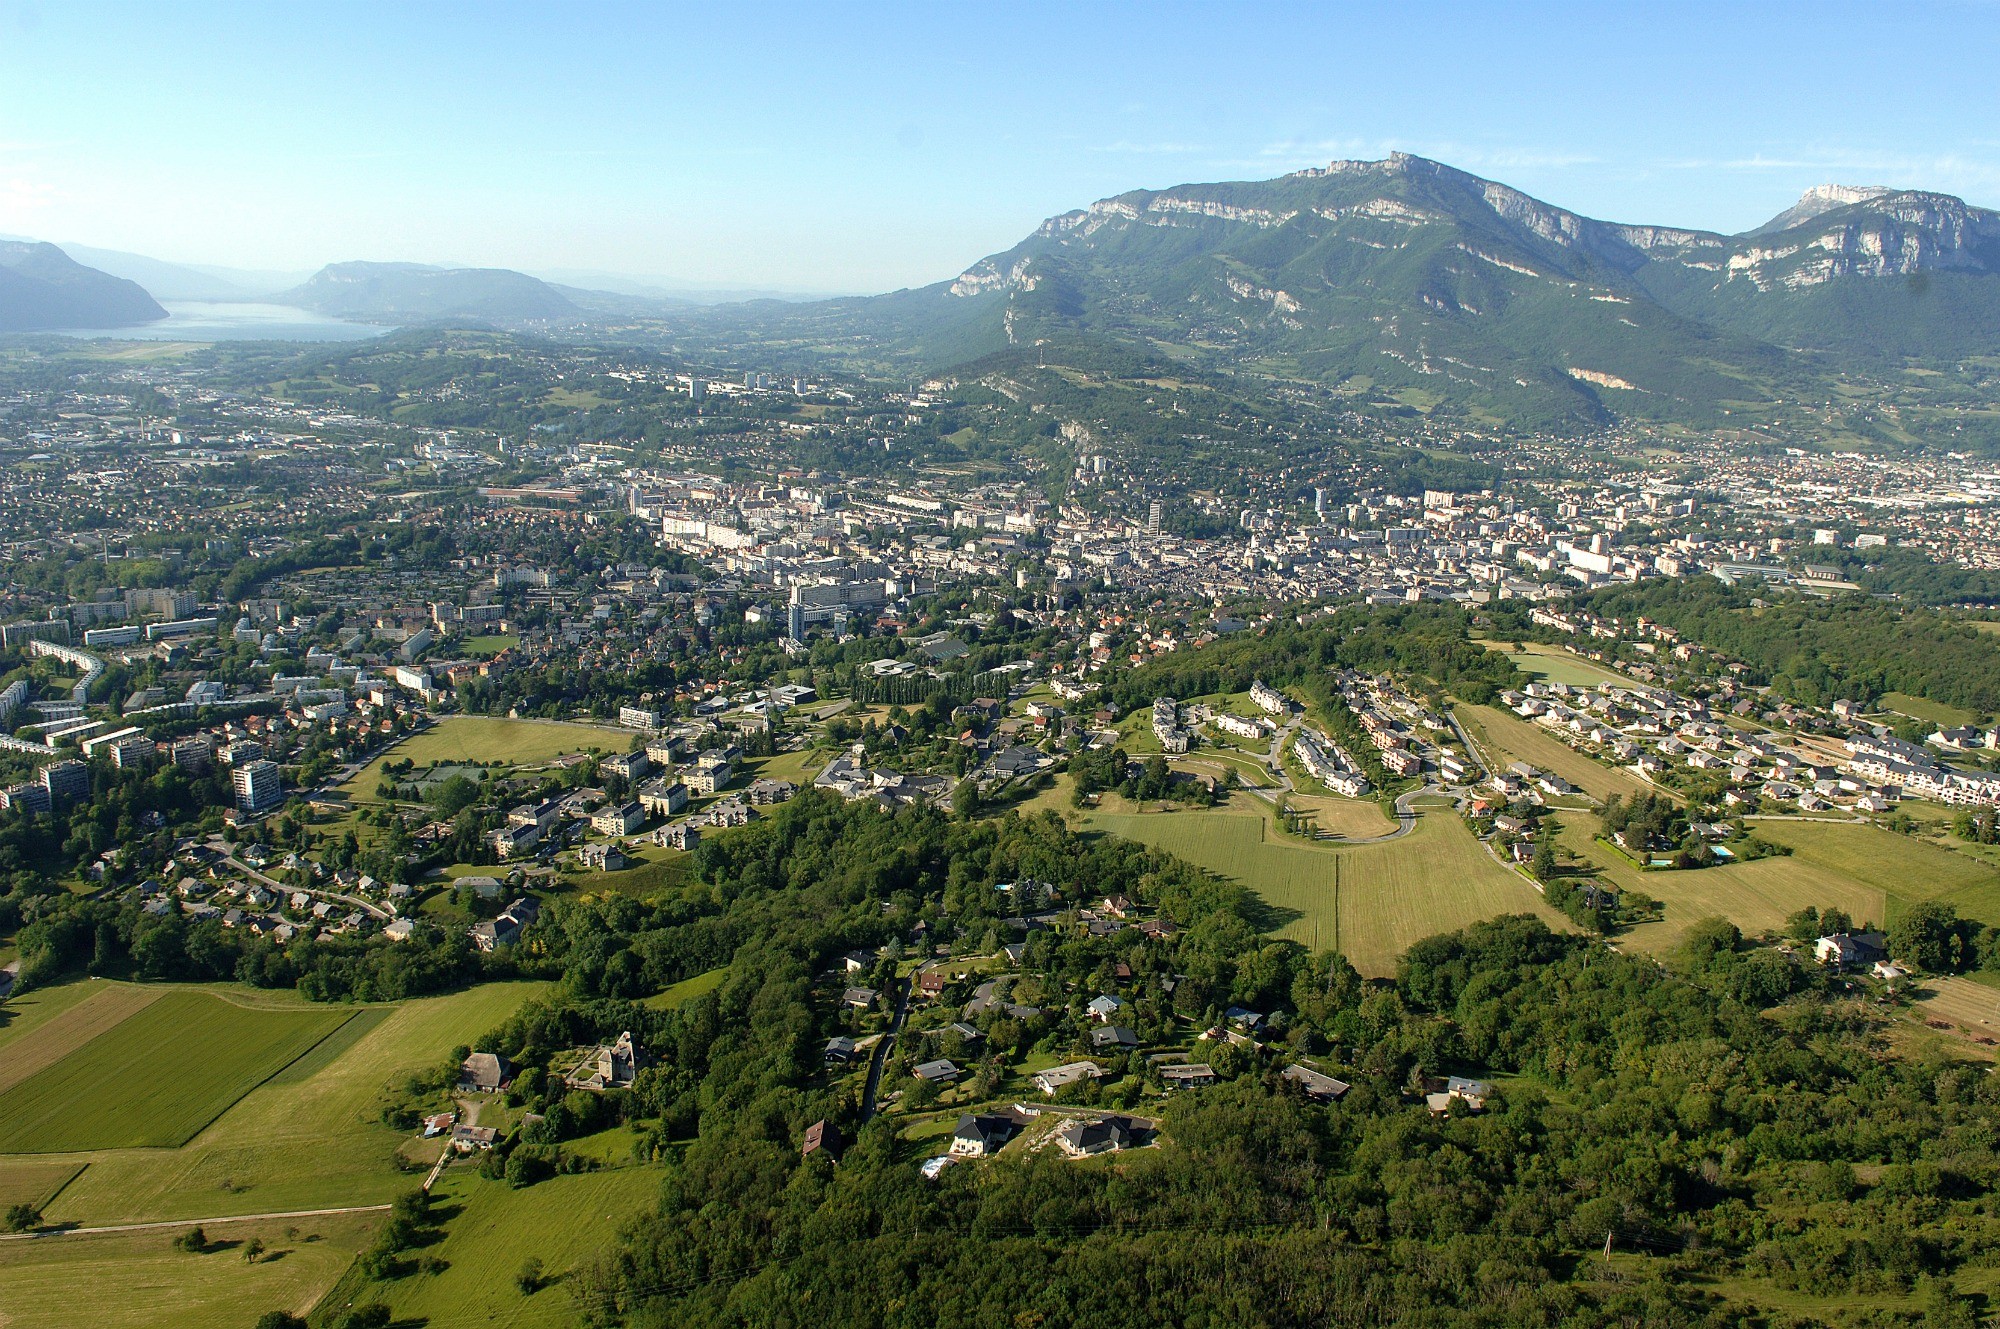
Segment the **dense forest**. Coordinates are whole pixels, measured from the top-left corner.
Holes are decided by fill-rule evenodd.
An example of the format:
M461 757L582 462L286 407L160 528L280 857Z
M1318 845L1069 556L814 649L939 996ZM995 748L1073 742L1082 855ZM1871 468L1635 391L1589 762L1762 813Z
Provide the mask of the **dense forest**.
M523 1066L515 1094L546 1116L525 1159L542 1171L562 1167L561 1137L598 1126L602 1108L572 1124L543 1070L562 1049L630 1027L659 1058L619 1106L667 1170L659 1208L627 1227L614 1254L572 1280L577 1315L589 1323L658 1326L1288 1325L1389 1322L1449 1326L1813 1323L1748 1309L1744 1296L1895 1299L1833 1318L1847 1324L1971 1325L2000 1226L2000 1086L1983 1066L1885 1056L1871 1013L1810 962L1745 943L1720 919L1700 926L1667 964L1511 917L1417 944L1391 981L1363 981L1343 959L1259 935L1244 892L1136 844L1070 832L1050 815L969 823L915 808L894 814L810 794L703 850L697 880L658 901L556 901L539 960L562 977L556 991L480 1042ZM844 952L927 936L976 952L1009 935L1000 882L1040 879L1056 910L1118 890L1178 926L1170 937L1064 927L1034 932L1023 963L1063 999L1026 1026L1002 1009L981 1015L997 1063L1068 1056L1081 1034L1075 1008L1122 963L1132 1004L1152 1020L1202 1023L1233 1002L1271 1013L1261 1044L1216 1049L1223 1085L1140 1100L1140 1069L1103 1098L1161 1114L1161 1145L1086 1165L1046 1153L918 1175L919 1146L827 1082L818 1043L842 1027L831 963ZM1415 1092L1450 1073L1492 1080L1484 1111L1429 1112ZM1355 1087L1336 1105L1308 1102L1279 1072L1302 1055L1335 1069ZM715 965L728 966L718 989L665 1012L636 999ZM799 1152L805 1126L825 1117L853 1142L838 1163Z
M1604 590L1583 598L1584 605L1598 613L1630 620L1642 616L1672 628L1686 637L1747 664L1778 691L1808 704L1825 705L1844 698L1868 703L1893 690L1985 714L2000 709L2000 639L1937 612L1888 605L1856 594L1827 600L1783 598L1766 588L1731 588L1704 576L1692 579L1661 579Z
M1435 602L1386 607L1351 605L1307 624L1284 623L1227 638L1194 652L1171 654L1119 677L1111 696L1121 713L1146 705L1156 696L1191 697L1246 690L1257 677L1277 687L1300 687L1327 712L1341 708L1331 705L1333 669L1348 668L1371 674L1395 671L1477 704L1490 701L1499 690L1526 682L1511 660L1468 639L1466 614L1456 606Z
M1807 958L1747 942L1721 919L1698 924L1666 963L1510 917L1416 944L1391 980L1363 980L1344 959L1263 934L1253 896L1190 865L1130 841L1071 831L1051 814L968 821L928 807L891 812L809 790L756 823L704 842L689 879L654 898L557 896L512 954L478 957L462 946L276 950L105 902L22 895L23 949L138 978L221 977L295 985L319 998L429 991L511 974L553 979L550 993L477 1041L518 1066L513 1104L540 1119L495 1150L485 1170L518 1187L578 1165L565 1143L621 1119L664 1171L660 1203L569 1282L579 1321L644 1326L1306 1325L1975 1324L2000 1237L2000 1084L1984 1065L1893 1055L1881 1013ZM1033 1014L1000 1005L979 1015L973 1084L1080 1055L1091 1026L1082 1004L1116 984L1149 1043L1220 1024L1231 1007L1265 1013L1257 1040L1213 1046L1220 1085L1163 1097L1144 1057L1117 1053L1081 1100L1158 1116L1158 1146L1080 1165L1048 1151L920 1176L915 1163L937 1146L901 1139L902 1113L867 1118L852 1088L821 1065L824 1038L854 1028L839 1003L838 957L863 949L881 956L867 981L892 990L899 958L935 947L983 955L1026 935L1018 969L1045 993ZM630 1029L656 1058L628 1094L579 1095L550 1073L567 1050ZM1937 969L1992 961L1993 945L1943 912L1893 928L1892 949ZM1073 911L1115 893L1171 929L1092 931ZM1429 1111L1420 1093L1448 1074L1491 1081L1482 1110ZM1281 1072L1306 1057L1354 1085L1337 1104L1312 1103ZM826 1118L851 1142L838 1163L799 1152L805 1126ZM721 968L720 985L670 1010L644 1004L667 986ZM1819 1321L1749 1308L1760 1299L1831 1298ZM1031 882L1047 925L1022 932L1012 886ZM384 1120L406 1125L414 1100L384 1103ZM10 828L16 855L48 849ZM1798 936L1829 925L1830 914L1799 921Z

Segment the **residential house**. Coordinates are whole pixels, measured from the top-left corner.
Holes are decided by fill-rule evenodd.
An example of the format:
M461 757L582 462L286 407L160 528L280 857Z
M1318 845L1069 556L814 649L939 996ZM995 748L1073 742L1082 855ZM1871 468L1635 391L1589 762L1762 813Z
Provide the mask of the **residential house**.
M1015 1134L1016 1124L1011 1117L1003 1115L965 1114L960 1117L949 1150L952 1155L960 1157L983 1158L997 1152Z
M1205 1063L1187 1063L1160 1066L1158 1072L1164 1086L1170 1090L1203 1087L1215 1084L1219 1078L1211 1066Z
M1139 1138L1139 1124L1132 1118L1114 1115L1092 1120L1074 1121L1057 1133L1057 1143L1064 1153L1074 1159L1132 1148Z
M1307 1097L1319 1102L1335 1102L1347 1093L1351 1087L1348 1083L1299 1064L1292 1064L1282 1073L1285 1080L1299 1085Z
M1033 1077L1033 1082L1043 1094L1052 1096L1069 1085L1088 1079L1100 1078L1105 1071L1095 1063L1086 1060L1059 1065L1037 1073Z

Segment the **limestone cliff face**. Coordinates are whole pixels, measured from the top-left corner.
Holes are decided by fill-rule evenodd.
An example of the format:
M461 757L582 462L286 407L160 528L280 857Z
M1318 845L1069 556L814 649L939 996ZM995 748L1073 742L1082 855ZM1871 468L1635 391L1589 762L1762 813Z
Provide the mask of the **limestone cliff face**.
M1958 198L1937 193L1823 186L1811 191L1777 220L1796 215L1802 219L1783 229L1762 228L1728 256L1725 280L1745 280L1761 291L1812 286L1842 278L1905 276L1928 271L2000 273L2000 214L1967 205Z
M1717 288L1735 282L1757 291L1796 289L1838 279L1905 275L1926 271L2000 272L2000 215L1943 194L1869 186L1817 185L1769 223L1733 237L1691 228L1598 221L1540 201L1517 189L1400 152L1381 161L1337 161L1269 181L1220 183L1123 194L1048 219L1017 249L981 260L948 286L950 296L969 297L1035 289L1035 257L1060 253L1112 254L1143 281L1147 250L1171 249L1176 263L1196 249L1224 252L1240 241L1277 231L1291 241L1288 250L1329 239L1386 255L1422 246L1416 233L1435 231L1461 252L1523 276L1559 282L1666 266L1680 271L1665 280ZM1284 292L1284 286L1235 269L1213 277L1221 290L1238 299L1252 298L1241 287ZM1147 245L1144 236L1193 231L1201 240L1180 238ZM1310 293L1288 293L1287 301L1310 303Z

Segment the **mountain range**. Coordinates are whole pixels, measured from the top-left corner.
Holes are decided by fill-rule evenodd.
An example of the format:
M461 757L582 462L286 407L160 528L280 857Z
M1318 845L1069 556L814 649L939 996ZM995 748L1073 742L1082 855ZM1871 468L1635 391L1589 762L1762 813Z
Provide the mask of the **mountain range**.
M393 263L336 263L270 299L346 319L389 324L475 322L657 340L702 357L845 363L849 368L940 373L996 355L1033 351L1039 360L1083 342L1218 372L1315 385L1374 408L1454 411L1469 419L1533 427L1592 427L1629 416L1710 425L1766 419L1780 402L1836 396L1841 376L1982 365L2000 343L2000 214L1930 190L1818 186L1764 224L1740 234L1594 220L1436 161L1399 153L1379 161L1339 161L1272 179L1130 191L1048 219L1018 244L931 286L870 297L716 302L592 273L557 273L591 286L552 282L510 270ZM51 246L13 245L0 260L0 328L55 327L88 316L90 327L162 316L136 285L74 263ZM224 271L154 264L177 292L228 279ZM123 277L155 261L104 251L95 253Z
M0 331L37 331L62 328L107 328L139 325L167 317L166 311L139 285L76 262L56 245L32 242L0 241Z
M950 281L890 295L801 306L723 308L702 315L719 338L831 346L864 342L874 353L938 369L1007 349L1107 338L1142 345L1170 360L1328 386L1383 402L1456 403L1472 414L1547 425L1598 424L1628 413L1716 424L1843 366L1959 361L2000 347L2000 215L1937 192L1869 187L1818 187L1767 223L1743 234L1599 221L1544 203L1516 189L1422 158L1399 153L1380 161L1341 161L1274 179L1128 192L1049 219L1013 248L978 261Z

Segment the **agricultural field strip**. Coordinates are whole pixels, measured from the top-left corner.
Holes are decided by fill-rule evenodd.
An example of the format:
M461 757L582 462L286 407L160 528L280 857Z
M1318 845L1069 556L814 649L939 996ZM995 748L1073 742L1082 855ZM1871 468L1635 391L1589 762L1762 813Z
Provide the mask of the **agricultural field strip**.
M42 1071L161 998L166 990L119 984L102 989L23 1034L0 1049L0 1095Z
M350 1008L280 1011L227 1002L208 992L184 990L164 993L0 1095L0 1152L59 1153L126 1147L170 1147L186 1142L245 1095L307 1052L356 1014Z

